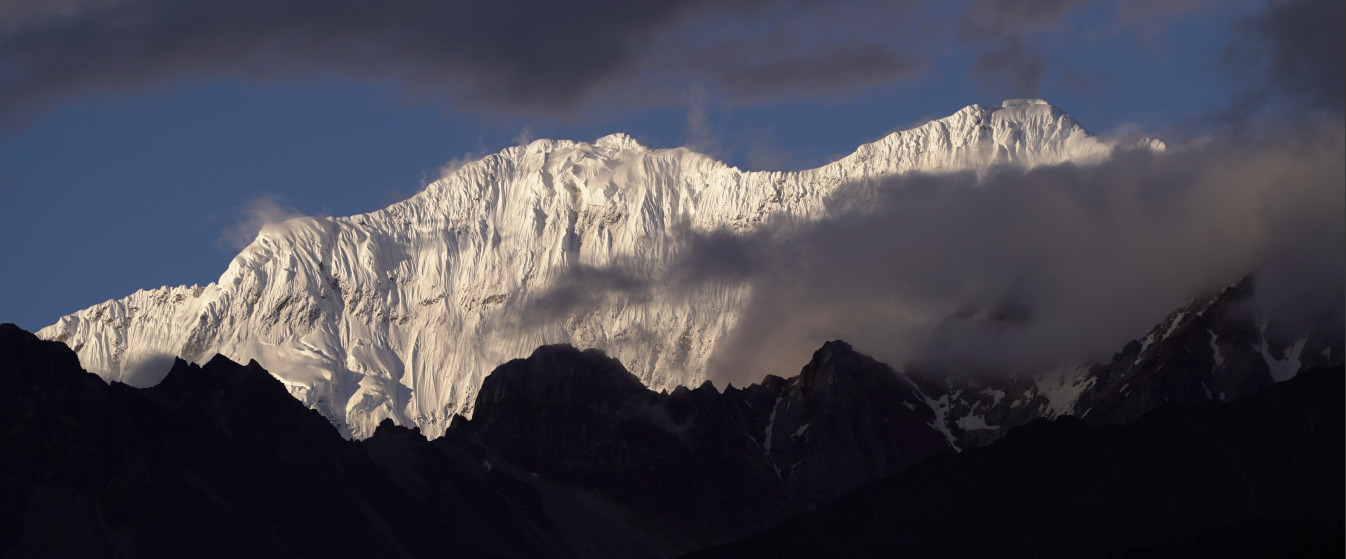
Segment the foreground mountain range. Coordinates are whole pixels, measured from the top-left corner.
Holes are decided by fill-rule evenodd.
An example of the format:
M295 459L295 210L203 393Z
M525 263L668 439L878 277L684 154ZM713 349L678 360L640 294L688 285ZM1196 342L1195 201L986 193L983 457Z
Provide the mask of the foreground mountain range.
M869 483L826 506L744 540L692 554L694 558L803 557L1129 557L1143 558L1302 557L1342 557L1346 527L1343 438L1344 395L1342 366L1309 370L1299 377L1232 404L1166 405L1122 426L1094 428L1075 418L1030 422L989 447L935 457L896 475Z
M217 357L201 367L179 360L160 384L142 390L84 373L71 349L0 324L0 502L0 556L278 556L668 557L743 538L809 510L814 512L706 556L788 556L853 555L939 557L992 553L1001 556L1083 556L1219 549L1213 543L1254 543L1283 556L1340 551L1343 522L1343 367L1313 369L1230 404L1165 405L1121 427L1090 427L1075 418L1033 421L986 447L955 453L920 387L839 341L825 344L797 376L719 393L710 386L656 394L602 352L547 345L490 373L478 394L473 419L456 419L442 437L432 440L387 421L363 441L344 440L325 418L296 401L266 370ZM1163 383L1136 376L1136 390L1155 395ZM1179 337L1156 341L1170 354L1183 351ZM1123 415L1141 408L1099 405Z
M284 387L254 362L244 367L219 356L200 368L179 360L161 384L141 390L83 373L70 349L0 325L4 421L0 485L6 507L4 540L17 555L172 555L205 552L225 556L397 554L538 557L666 557L743 536L834 498L844 490L950 448L942 436L927 427L934 416L916 404L915 388L898 380L889 369L837 342L822 348L800 377L719 393L709 386L665 394L650 391L616 361L594 350L549 345L500 367L485 380L473 419L455 421L443 437L432 440L387 421L365 441L347 441L322 417L287 395Z
M158 381L177 357L202 364L217 353L241 362L255 359L283 381L293 395L332 421L345 436L368 437L385 418L438 437L455 415L472 416L478 388L493 367L547 344L562 343L601 349L622 361L648 388L668 391L705 382L710 359L738 322L755 286L744 278L718 278L673 290L655 281L650 292L632 293L602 271L630 270L639 282L674 272L698 234L749 234L775 222L814 222L826 216L837 194L871 199L887 177L916 173L984 172L1003 166L1026 168L1064 163L1089 164L1107 159L1119 143L1090 135L1062 110L1038 100L1017 100L990 107L974 105L914 129L894 133L826 166L799 172L746 172L685 149L648 149L624 134L606 136L592 143L540 140L459 166L412 198L379 211L350 217L296 219L266 227L214 284L141 291L61 318L38 335L73 347L85 367L108 380L146 387ZM1162 143L1144 139L1126 146L1162 151Z

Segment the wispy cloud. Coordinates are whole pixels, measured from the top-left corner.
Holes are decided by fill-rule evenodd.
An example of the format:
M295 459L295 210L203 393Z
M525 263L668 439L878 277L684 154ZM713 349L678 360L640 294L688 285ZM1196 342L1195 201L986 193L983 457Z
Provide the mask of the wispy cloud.
M222 231L218 244L222 249L233 251L241 250L253 242L262 229L267 225L274 224L306 215L288 204L283 196L269 193L265 193L257 197L246 201L229 213L235 214L233 222Z
M575 311L595 308L618 299L625 303L647 302L652 295L652 282L634 267L618 266L601 268L581 265L576 265L566 270L560 278L551 284L546 292L528 301L521 307L519 319L529 323L547 322L566 318Z
M537 139L530 127L525 126L520 131L512 140L515 145L526 145Z
M708 118L709 102L708 95L704 87L699 84L693 84L686 94L687 112L685 120L686 124L686 138L684 142L684 146L701 153L714 156L718 154L720 141L718 136L713 130Z

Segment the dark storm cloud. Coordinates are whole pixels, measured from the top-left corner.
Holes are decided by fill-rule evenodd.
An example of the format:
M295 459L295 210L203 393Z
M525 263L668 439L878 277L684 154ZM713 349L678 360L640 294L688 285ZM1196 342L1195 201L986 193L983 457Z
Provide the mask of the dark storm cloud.
M265 77L282 77L297 71L325 70L402 79L414 89L425 88L486 103L551 108L571 105L605 77L623 66L639 50L642 37L702 4L699 0L659 3L606 1L579 4L535 1L479 2L328 0L126 0L118 2L86 3L15 26L0 38L0 106L21 106L95 85L135 87L173 75L236 72Z
M962 15L960 26L961 34L969 38L1010 35L1054 25L1064 18L1070 11L1080 6L1091 3L1087 0L980 0L972 4Z
M1085 11L1118 15L1123 28L1135 28L1188 16L1206 0L1143 4L1079 0L968 0L949 4L919 1L712 0L547 2L539 0L485 2L438 0L194 0L0 0L0 122L32 119L68 97L92 91L132 91L162 83L226 75L273 81L330 74L392 82L410 96L456 107L565 114L601 107L606 110L678 104L691 87L727 105L837 95L913 78L946 62L948 52L968 46L978 76L1024 95L1036 95L1044 76L1060 70L1047 56L1050 39L1099 31L1076 27ZM1339 20L1317 13L1341 7L1316 5L1307 19L1297 2L1275 3L1266 18L1249 24L1249 37L1267 40L1267 57L1276 62L1278 83L1303 83L1305 94L1322 101L1341 87L1322 87L1307 77L1341 58L1324 58L1311 33L1295 34L1298 25L1329 26Z
M757 98L793 94L831 91L885 82L901 76L913 73L922 65L912 57L879 44L840 45L824 50L800 52L790 57L767 58L751 55L751 46L741 46L739 53L744 56L725 57L723 51L699 53L686 59L689 68L715 69L715 73L709 77L728 92L736 96Z
M1044 67L1043 55L1037 48L1026 43L1023 39L1025 35L1036 34L1059 24L1074 10L1089 3L1085 0L1012 0L1006 1L985 0L972 3L960 16L959 34L964 42L985 45L987 50L979 57L974 67L977 77L984 81L993 83L1005 79L1016 96L1036 97L1039 93Z
M1159 154L1120 152L1113 161L1092 167L1060 166L1022 172L1007 169L983 178L971 174L898 178L882 186L877 196L856 196L869 204L838 203L832 218L813 225L780 224L746 237L724 233L698 237L676 274L662 280L675 289L689 290L698 282L752 282L752 300L735 329L721 344L711 366L716 379L740 385L768 373L792 374L823 341L840 338L892 363L998 371L1051 367L1067 361L1105 358L1185 302L1256 273L1262 308L1301 316L1326 310L1340 323L1341 286L1346 279L1346 215L1341 123L1299 134L1254 140L1230 140Z
M914 52L920 48L909 36L907 13L917 1L846 0L838 2L775 2L752 9L720 14L717 20L696 20L677 27L655 44L647 63L655 71L667 76L682 76L708 85L737 99L756 99L829 92L881 83L918 72L924 63Z
M11 116L89 89L136 89L174 78L236 74L262 79L282 79L319 72L395 80L413 94L498 109L567 112L603 93L626 91L659 98L672 80L701 81L740 97L835 89L889 79L914 68L910 60L871 32L858 37L857 30L894 20L902 3L851 0L843 6L798 0L788 2L683 0L664 2L595 1L563 3L532 0L497 2L414 0L379 2L364 0L66 0L49 4L8 0L0 4L0 104ZM870 8L863 19L848 10Z
M1165 22L1184 17L1228 0L1126 0L1118 4L1118 14L1125 23Z
M1266 87L1285 97L1297 108L1341 112L1346 101L1346 18L1346 4L1339 0L1289 0L1270 2L1266 11L1246 22L1246 27L1261 59L1257 61L1266 65Z
M1346 16L1346 5L1339 1L1323 0L1269 0L1256 15L1235 23L1235 36L1225 49L1223 62L1232 86L1233 96L1227 106L1218 109L1208 118L1223 125L1238 127L1259 119L1290 120L1314 120L1326 115L1340 115L1343 111L1346 95L1346 31L1340 23Z
M981 78L1004 78L1010 82L1014 95L1024 97L1037 97L1039 93L1044 64L1042 55L1029 47L1023 45L1018 35L1014 34L1001 40L999 44L994 46L977 61L975 68Z
M0 0L0 29L12 28L37 23L45 19L68 17L80 10L95 6L111 4L119 0Z

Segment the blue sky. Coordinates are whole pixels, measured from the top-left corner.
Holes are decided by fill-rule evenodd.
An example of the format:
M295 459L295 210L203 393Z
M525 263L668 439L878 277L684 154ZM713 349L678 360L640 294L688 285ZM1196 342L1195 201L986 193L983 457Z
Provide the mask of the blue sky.
M1327 2L1202 1L1121 3L1060 0L993 2L670 2L648 9L601 1L575 4L559 13L552 4L520 0L495 13L456 2L406 1L399 12L358 0L210 0L185 6L165 0L0 1L0 319L34 331L71 312L145 288L215 281L228 264L259 207L285 213L344 215L371 211L415 193L452 160L488 154L530 137L590 139L621 130L654 147L693 146L745 169L815 167L868 141L974 103L991 104L1013 97L1041 97L1061 106L1096 134L1137 130L1178 142L1218 132L1254 107L1279 106L1283 112L1322 111L1307 94L1278 92L1272 80L1311 79L1318 67L1295 69L1278 55L1322 47L1299 45L1273 15L1341 9ZM1342 40L1339 18L1327 27L1329 48ZM1338 95L1339 64L1321 97ZM1340 60L1340 48L1316 62L1327 69Z

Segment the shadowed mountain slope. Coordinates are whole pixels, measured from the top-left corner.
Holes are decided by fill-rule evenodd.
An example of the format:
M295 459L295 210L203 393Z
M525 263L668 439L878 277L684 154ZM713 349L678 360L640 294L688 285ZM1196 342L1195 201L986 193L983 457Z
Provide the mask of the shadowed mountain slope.
M1342 366L1314 369L1232 404L1165 405L1123 426L1091 426L1073 417L1034 420L987 447L934 457L899 474L863 485L829 505L744 540L690 555L700 557L1118 557L1341 556L1345 515L1343 401L1346 396Z
M878 405L882 402L915 401L914 387L900 382L890 369L836 341L821 348L799 377L718 393L710 385L663 394L650 391L616 361L599 352L552 345L499 367L483 384L473 421L458 419L444 436L429 442L416 431L385 423L367 441L345 441L327 419L290 397L282 384L255 363L239 365L219 356L201 367L178 361L161 384L144 390L104 381L80 368L74 353L62 344L42 341L11 325L0 325L0 420L0 496L6 504L0 519L0 554L8 556L377 556L665 557L748 535L863 483L950 448L924 408Z

